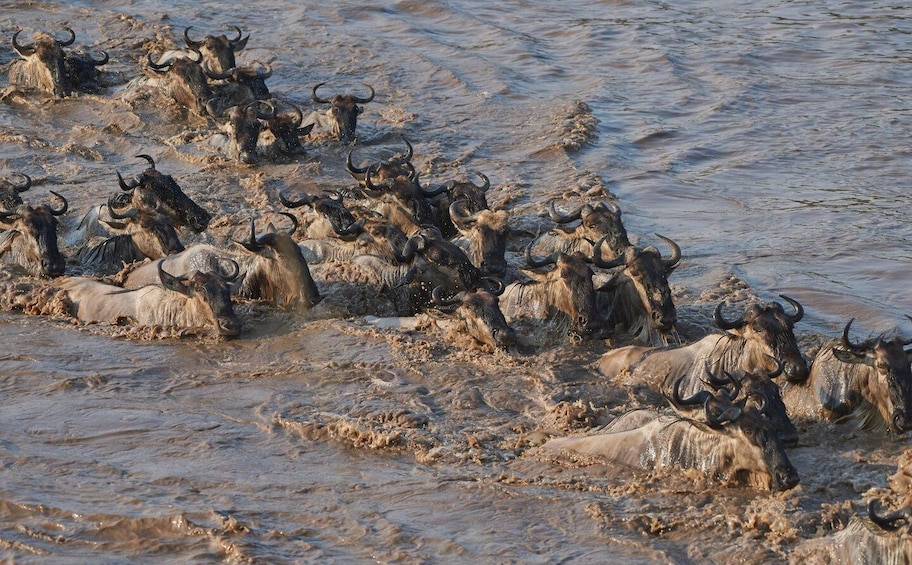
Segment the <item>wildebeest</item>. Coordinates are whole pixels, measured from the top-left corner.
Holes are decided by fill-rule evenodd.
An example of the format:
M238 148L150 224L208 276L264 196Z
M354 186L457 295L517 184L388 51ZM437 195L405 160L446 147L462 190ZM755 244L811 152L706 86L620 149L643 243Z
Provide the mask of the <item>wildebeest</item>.
M497 277L502 279L506 276L507 264L505 257L507 241L509 230L507 213L503 211L493 211L485 209L475 212L468 212L465 199L452 202L449 208L449 214L453 223L459 231L460 237L453 239L454 243L466 250L474 265L480 269L484 275Z
M647 383L653 390L682 374L691 374L693 382L700 381L707 365L715 375L738 370L753 371L759 369L770 372L775 370L775 359L783 362L785 379L798 382L807 378L809 368L799 349L793 330L795 324L802 319L804 311L800 303L783 295L779 295L796 309L794 314L787 314L779 303L751 304L739 319L731 321L725 319L722 314L723 303L718 304L713 315L714 323L726 333L708 335L694 343L684 346L657 348L641 346L626 346L609 351L599 362L599 371L608 378L615 378L623 372L629 373L632 381Z
M206 61L208 68L217 73L224 73L236 67L236 52L245 49L250 36L242 37L242 31L238 26L232 26L238 35L233 39L229 39L225 34L216 36L210 35L199 41L193 40L189 37L189 33L193 26L187 26L184 31L183 36L186 44L189 48L199 51Z
M621 218L621 210L616 204L602 201L595 205L587 204L582 205L572 212L565 215L556 210L554 200L549 206L549 216L551 220L561 225L561 227L543 234L536 240L535 251L542 254L549 254L557 251L568 253L578 251L586 255L593 255L593 246L596 241L603 240L600 252L605 259L612 259L622 254L632 246ZM564 225L579 220L580 224L573 228L565 228Z
M117 172L120 188L126 193L123 200L117 199L114 204L120 208L126 207L131 199L133 205L137 207L153 207L166 214L171 218L172 225L176 227L187 227L195 233L200 233L206 229L211 219L211 214L199 206L183 192L172 176L163 174L156 169L154 159L148 155L142 154L136 156L147 161L150 165L139 175L127 183Z
M597 456L621 465L648 470L667 468L700 470L708 476L730 482L745 482L753 487L778 491L787 490L798 484L799 478L769 420L762 415L763 404L759 407L735 403L724 397L717 398L710 395L702 400L702 413L691 418L643 410L626 413L607 426L587 436L556 438L544 443L543 450L553 452L570 451L591 456Z
M441 186L436 189L428 190L422 187L417 173L410 176L400 175L394 178L386 178L377 184L373 180L379 164L375 163L369 167L365 177L365 187L359 191L382 205L375 206L375 210L381 213L388 219L396 223L407 233L411 233L411 224L417 227L428 226L438 226L437 215L431 199L445 191Z
M207 111L214 117L222 117L226 118L219 128L225 133L213 136L212 143L225 152L229 158L238 160L247 164L256 164L259 159L257 151L258 140L263 128L262 120L267 120L275 117L275 107L268 102L254 101L242 106L233 106L225 110L218 110L212 99L207 105Z
M602 328L604 321L597 308L596 290L593 285L593 272L589 265L590 259L578 254L555 253L546 258L536 259L531 254L531 246L527 246L525 252L527 265L532 269L552 268L544 273L530 272L534 279L530 282L514 282L506 286L500 300L501 308L509 321L514 322L520 319L529 319L556 324L561 329L571 329L579 335L593 334Z
M73 44L76 36L72 29L64 27L69 36L66 40L55 39L46 33L38 33L31 44L21 44L17 39L22 30L17 30L12 37L12 46L22 59L11 64L9 71L9 83L26 88L35 88L46 92L57 98L68 96L75 92L95 93L100 89L97 67L106 64L110 58L103 50L101 59L96 59L83 52L65 52L63 48Z
M201 116L207 116L207 102L212 99L214 95L201 66L202 55L199 51L195 51L197 56L194 60L181 53L168 53L157 62L153 60L151 53L147 55L147 66L154 73L149 77L156 80L153 85L160 88L181 106L189 109Z
M140 325L194 328L214 327L220 336L233 337L240 333L242 325L232 307L230 285L239 276L237 263L231 273L213 272L195 272L188 276L175 276L166 272L157 264L159 284L151 284L134 289L125 289L83 277L68 277L59 283L60 288L64 289L73 305L73 316L84 322L96 322L119 323L125 320L130 320Z
M280 112L277 100L269 100L276 111L272 117L267 117L265 121L265 129L261 136L258 151L272 159L297 155L302 153L304 149L300 138L309 134L314 124L302 127L303 113L296 105L286 102L282 103L290 107L290 112ZM272 137L272 141L267 140L270 134Z
M81 223L97 221L110 231L112 235L88 239L78 253L81 266L99 275L113 274L123 268L124 264L128 264L148 258L155 259L183 251L184 247L168 216L160 212L157 208L142 206L120 211L114 206L112 196L104 210L109 218L104 218L101 207L96 207L85 216Z
M759 397L764 404L762 412L768 419L784 445L793 446L797 444L799 439L798 430L790 419L780 392L779 386L774 380L783 372L783 364L774 358L777 368L770 372L758 368L751 371L737 370L716 375L706 367L704 376L698 381L694 381L694 375L690 373L680 375L672 382L668 379L659 387L666 397L672 399L672 406L677 407L683 406L679 399L681 394L687 394L694 398L705 398L705 394L726 394L730 400L734 401L741 397L742 402L753 401Z
M13 210L24 202L20 194L28 190L32 184L32 180L29 176L22 173L12 173L23 181L19 183L14 183L8 179L0 178L0 210L9 211Z
M305 309L317 304L321 298L308 266L297 245L287 231L273 231L257 236L253 220L251 220L249 240L241 242L234 242L225 250L206 244L195 245L180 253L143 265L129 273L124 286L128 288L137 288L155 281L158 268L162 267L171 273L185 276L197 271L218 271L225 262L238 264L241 274L232 288L235 295L247 298L264 300L281 307Z
M631 246L626 248L624 253L611 260L603 260L602 252L609 235L602 236L594 246L593 264L603 269L614 269L607 280L596 277L596 283L600 291L600 310L606 318L606 326L619 333L625 334L642 343L666 343L677 321L677 314L668 281L668 277L680 261L681 251L678 245L669 238L655 234L671 247L671 257L663 259L660 252L653 246L642 248Z
M252 65L231 68L223 72L216 72L203 64L203 71L209 79L225 82L211 84L212 90L216 93L216 97L223 99L227 105L244 105L256 100L269 100L271 96L265 81L272 76L272 69L270 65L257 62L259 67Z
M464 291L459 293L452 297L446 297L442 295L443 287L437 287L432 292L432 297L436 307L444 311L452 311L465 323L467 333L479 342L497 348L505 348L518 343L518 337L515 331L507 322L499 307L497 295L487 290L479 289L472 292Z
M62 275L65 270L65 259L59 250L57 240L57 217L67 212L68 204L65 197L53 191L49 191L63 203L59 209L43 204L33 207L25 202L10 211L0 211L0 226L5 229L0 235L0 254L6 262L18 264L34 276L55 277Z
M833 535L804 541L789 554L790 565L821 564L905 564L912 563L912 538L910 530L912 523L912 506L908 506L883 515L879 514L877 499L872 499L867 506L867 518L860 515L853 516L846 527Z
M384 161L378 161L372 174L376 175L378 183L387 178L395 178L401 175L412 177L417 173L411 161L414 151L410 142L403 135L402 139L406 146L406 153L398 152ZM346 163L347 169L354 179L363 185L365 182L365 175L372 163L365 166L358 167L353 164L352 159L354 148L352 148L347 152Z
M845 327L841 339L831 340L822 347L812 362L809 376L805 382L784 384L782 394L790 413L798 417L823 418L839 422L853 421L862 428L885 428L898 434L912 429L912 350L903 349L912 342L898 337L888 338L882 335L855 344L849 338L851 319Z
M307 123L312 123L318 125L320 129L325 130L333 137L347 143L355 140L358 115L363 112L363 106L358 106L371 102L375 95L374 89L369 85L365 84L370 93L366 98L353 95L336 95L329 99L322 98L317 94L317 90L327 83L320 83L312 88L312 98L314 102L321 104L329 104L330 108L325 112L313 112L307 119Z

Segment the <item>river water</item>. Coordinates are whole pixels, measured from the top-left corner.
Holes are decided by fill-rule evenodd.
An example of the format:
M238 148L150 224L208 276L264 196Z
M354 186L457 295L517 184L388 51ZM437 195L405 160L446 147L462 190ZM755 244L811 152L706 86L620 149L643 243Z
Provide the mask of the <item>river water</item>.
M71 200L61 231L72 230L81 214L117 190L115 170L136 175L147 165L133 155L146 152L216 219L205 235L184 234L185 244L239 237L250 217L279 220L278 190L319 192L352 184L343 164L348 148L315 140L303 160L245 166L221 158L207 141L213 125L153 99L136 98L124 87L148 52L177 47L184 27L194 25L195 37L240 26L251 37L239 60L271 62L270 91L309 110L311 86L363 94L366 83L378 92L359 119L356 160L389 156L409 138L424 182L437 183L482 172L493 181L488 200L518 217L535 217L555 197L567 209L589 197L615 198L634 239L664 249L655 232L678 241L685 257L671 280L681 319L691 335L711 330L710 313L724 299L734 312L750 300L791 296L807 309L796 331L808 353L854 318L857 338L888 330L912 336L910 226L903 211L908 201L912 8L878 2L632 2L533 1L255 2L110 0L0 3L0 67L16 59L8 38L71 26L81 47L107 50L113 85L102 93L52 101L10 94L0 104L0 176L19 171L36 180L27 197L42 201L54 189ZM802 477L797 489L771 494L683 473L647 473L557 462L536 452L542 437L591 427L644 402L637 395L599 379L594 367L607 345L592 341L509 352L491 351L424 319L422 331L379 330L348 311L345 297L329 293L309 314L278 313L258 304L239 305L246 326L241 339L175 338L117 327L79 325L62 317L1 313L0 317L0 558L21 563L229 562L700 563L782 562L804 540L835 532L863 507L862 496L885 493L907 439L804 422L800 444L788 454Z

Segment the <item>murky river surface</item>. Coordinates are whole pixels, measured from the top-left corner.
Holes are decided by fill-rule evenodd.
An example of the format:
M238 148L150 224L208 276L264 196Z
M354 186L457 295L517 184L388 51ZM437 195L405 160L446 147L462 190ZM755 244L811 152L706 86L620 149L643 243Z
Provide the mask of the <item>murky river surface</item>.
M313 142L305 159L248 167L221 158L207 141L213 125L153 100L134 99L123 89L149 51L179 46L182 31L230 33L235 24L251 35L240 60L272 62L271 92L310 109L310 87L326 81L328 90L357 91L370 83L378 94L359 119L358 159L387 157L411 139L423 181L435 184L481 171L493 181L488 200L517 216L535 216L556 196L572 204L603 192L617 199L629 231L642 243L662 246L656 231L679 242L685 258L671 279L680 317L693 336L711 330L710 312L723 299L735 310L754 298L795 297L808 312L796 331L809 352L854 317L857 337L893 329L912 336L909 200L912 9L879 2L514 2L420 0L396 2L113 1L0 2L0 66L13 62L12 33L73 27L80 47L107 50L116 84L101 94L54 101L12 95L0 105L0 176L19 171L36 180L28 196L38 201L55 189L72 203L60 231L71 230L82 213L117 190L115 171L136 175L147 165L133 155L147 153L216 219L203 236L184 235L185 244L239 237L249 218L280 220L277 192L347 187L344 146ZM607 346L599 341L496 353L428 323L424 331L378 330L346 312L345 298L329 294L308 314L281 313L256 304L240 305L246 328L240 340L155 339L121 328L77 325L63 318L0 313L0 557L16 562L95 563L150 562L493 562L780 563L804 539L830 534L849 521L870 489L884 489L908 440L823 424L801 424L801 444L788 453L801 476L799 488L773 495L682 473L647 473L555 462L534 449L546 434L580 431L642 404L642 398L598 377L594 365Z

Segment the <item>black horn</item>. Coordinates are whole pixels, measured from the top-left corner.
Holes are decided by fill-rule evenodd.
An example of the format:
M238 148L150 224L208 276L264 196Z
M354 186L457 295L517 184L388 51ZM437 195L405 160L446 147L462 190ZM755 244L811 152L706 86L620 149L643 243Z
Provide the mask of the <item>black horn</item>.
M323 82L318 84L312 88L312 100L317 103L326 104L330 103L330 100L318 97L317 92L318 88L326 84L327 83Z
M671 257L663 261L665 265L666 269L670 270L677 266L681 258L681 248L671 239L656 233L656 236L668 244L671 249Z
M72 29L68 27L63 27L63 30L67 32L69 36L69 38L65 40L55 40L57 44L63 47L72 45L75 41L76 35Z
M555 207L555 201L551 201L549 208L549 216L552 221L562 224L569 223L580 219L582 211L585 205L581 206L576 210L566 215L563 215L558 212Z
M528 266L534 268L539 268L556 263L561 253L556 252L542 259L537 259L532 256L532 251L531 251L534 241L532 241L525 247L525 259Z
M203 41L194 41L190 39L189 35L189 31L194 26L189 26L185 28L183 35L186 45L193 48L199 48L203 45Z
M801 304L797 301L784 295L780 294L780 298L781 298L787 302L795 309L795 313L789 316L789 317L793 323L797 323L802 319L804 314L804 310Z
M55 216L59 216L65 213L68 209L68 203L66 199L60 194L54 191L49 191L57 198L62 201L61 207L56 209L48 205L48 209L51 214Z
M724 330L737 329L743 327L745 323L744 317L743 316L736 320L730 321L725 319L722 314L723 303L719 303L713 313L713 321L718 328Z
M352 100L357 103L364 104L370 102L374 99L375 93L373 87L364 83L365 88L366 86L370 92L369 96L366 98L362 97L352 96Z
M24 45L17 43L17 38L19 34L22 30L20 29L15 32L12 38L12 44L17 53L19 53L21 57L26 57L35 53L37 47L33 44Z
M23 178L23 183L19 185L13 185L14 189L17 193L21 193L27 191L31 187L32 183L31 177L23 173L15 172L14 175Z
M296 208L312 204L315 198L306 194L297 200L291 200L285 195L284 191L280 191L278 195L280 201L285 207L290 208Z
M884 516L877 515L877 509L878 503L876 499L872 499L868 505L868 513L870 520L883 529L889 531L895 531L900 526L896 523L903 519L908 520L912 514L912 507L907 507Z

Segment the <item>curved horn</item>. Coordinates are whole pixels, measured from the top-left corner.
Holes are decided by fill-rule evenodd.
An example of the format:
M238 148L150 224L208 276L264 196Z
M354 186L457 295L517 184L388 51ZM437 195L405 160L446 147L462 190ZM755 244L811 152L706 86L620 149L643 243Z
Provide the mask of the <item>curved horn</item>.
M327 83L323 82L318 84L312 88L312 100L317 103L326 104L330 103L330 100L320 98L317 94L317 89Z
M287 217L291 220L292 226L287 232L288 235L291 236L295 233L299 226L299 221L295 215L287 212L279 212L279 214Z
M225 80L231 78L235 78L237 73L237 69L233 68L222 72L217 72L211 69L208 64L203 64L202 69L204 73L209 79L216 80Z
M225 108L218 108L217 103L221 100L217 97L212 97L207 101L205 105L206 111L210 116L215 117L223 117Z
M254 100L246 105L244 108L246 110L254 107L255 114L258 119L268 120L276 116L276 108L271 102L262 100ZM264 105L268 108L268 112L263 112L260 107Z
M677 265L681 258L681 248L671 239L656 233L655 235L669 245L671 249L671 258L662 261L665 265L666 269L671 270Z
M705 390L701 390L686 399L682 399L680 395L680 388L686 375L682 375L675 380L672 391L672 401L674 405L679 407L688 406L693 406L705 404L708 399L712 397L711 393Z
M729 321L724 318L721 311L722 311L723 303L719 303L713 313L713 321L718 328L724 330L737 329L742 327L745 323L743 315L738 320Z
M405 136L402 136L402 140L406 145L407 149L405 154L401 158L403 162L410 162L412 158L414 153L413 148L411 144Z
M66 40L54 40L57 44L63 47L72 45L75 41L76 35L74 31L70 28L65 26L63 30L67 32L70 38Z
M732 399L737 396L737 393L740 389L740 382L727 372L723 372L724 377L720 378L713 373L708 362L704 362L704 367L707 377L708 378L702 381L717 391L729 385L733 385L735 392L731 396Z
M865 352L865 348L862 346L857 344L853 344L850 339L849 336L850 327L854 321L852 317L846 325L843 332L841 340L841 344L847 349L853 353L857 355L863 355Z
M346 164L347 170L351 173L355 175L365 174L370 167L360 168L353 165L352 159L352 155L354 148L352 147L348 152L346 159Z
M222 258L222 260L226 261L232 266L232 270L227 273L218 272L217 274L224 280L229 283L236 280L240 272L240 265L234 260L230 258Z
M198 49L203 46L203 41L194 41L190 39L189 35L189 31L194 26L189 26L185 28L183 35L186 45L190 47Z
M147 154L139 154L134 157L139 158L146 160L149 164L149 168L154 169L155 169L155 162L153 158L149 155Z
M766 355L775 362L776 368L772 371L765 371L766 376L771 379L775 379L782 374L784 370L784 366L783 362L779 359L775 357Z
M49 192L62 201L62 205L58 210L48 205L48 209L51 214L55 216L59 216L65 213L68 209L68 203L66 199L60 194L52 190Z
M895 531L899 527L897 522L902 519L908 520L912 514L912 507L907 507L884 516L877 515L876 507L878 503L876 499L872 499L868 505L868 513L870 520L883 529L889 531Z
M188 59L198 64L202 63L203 57L202 52L197 49L190 49L188 50L197 54L197 58L195 60L193 59Z
M421 187L417 171L413 176L413 181L420 191L425 197L430 198L434 197L442 193L447 191L448 187L445 185L438 186L437 188L431 189L425 189Z
M483 192L486 192L490 187L490 181L488 177L479 171L475 171L475 174L479 176L482 179L483 183L481 186L475 185L477 188Z
M137 187L140 184L138 180L131 181L131 184L127 184L124 180L119 171L116 172L120 187L124 191L130 191Z
M364 104L370 102L374 99L375 93L374 88L367 84L362 84L369 89L370 93L367 98L352 96L352 100L357 103Z
M619 266L625 264L627 259L625 255L620 255L609 261L607 261L602 258L601 251L602 246L607 239L612 234L606 234L599 239L593 246L593 254L591 260L592 263L597 266L604 269L611 269Z
M528 266L534 268L539 268L556 263L559 257L560 253L558 252L553 253L549 256L543 259L537 259L532 256L532 252L531 250L535 240L534 240L528 244L525 249L525 259Z
M14 190L18 193L21 193L26 191L31 187L32 183L31 177L23 173L16 172L12 174L19 177L25 180L22 185L13 185Z
M798 322L802 319L804 314L804 310L801 304L797 301L784 295L781 294L778 296L790 304L795 309L795 313L788 316L790 320L794 323Z
M239 27L235 25L236 26L231 26L235 29L237 33L237 37L234 39L230 39L229 42L232 47L236 46L237 44L241 43L242 39L242 31Z
M21 217L18 211L6 211L0 210L0 221L8 223L12 222Z
M432 290L432 299L437 307L442 308L451 307L461 303L462 299L459 293L453 297L447 298L442 298L443 285L439 285Z
M12 38L12 44L17 53L21 56L24 57L34 54L37 48L34 44L24 45L18 43L17 38L19 34L22 30L20 29L15 32Z
M562 215L558 213L555 207L555 201L552 200L549 207L549 216L552 221L562 224L568 223L580 219L582 210L586 205L581 206L576 210L567 215Z
M115 196L111 196L108 200L108 212L110 216L114 219L127 219L135 217L139 211L136 207L132 207L125 212L117 212L115 206Z
M497 296L502 295L505 290L505 286L503 281L498 278L489 276L485 276L480 279L488 285L481 286L483 289Z
M285 195L284 190L280 190L279 194L278 194L280 202L287 208L296 208L307 205L311 205L314 201L314 197L306 194L299 199L292 201Z
M402 263L410 261L419 250L423 250L427 244L427 238L421 234L416 234L408 239L401 252L393 248L395 256L398 262Z
M616 216L620 216L622 212L619 206L614 202L604 201L600 201L596 208L601 208L615 215Z
M147 65L151 68L157 70L168 69L172 66L173 60L165 62L160 64L155 62L152 58L152 52L147 53Z
M364 179L366 188L365 193L369 196L376 198L383 194L383 187L375 185L372 180L372 177L375 171L379 170L380 164L379 162L369 165L366 171Z
M157 269L162 286L167 289L182 293L183 294L188 294L188 290L182 283L185 277L179 277L166 272L162 267L164 260L160 260L157 264Z
M461 229L465 229L477 221L481 213L482 212L470 213L465 210L465 200L458 200L451 203L449 207L449 215L454 224Z
M109 56L107 52L103 50L98 50L102 55L102 59L99 60L95 59L89 55L89 57L94 67L95 66L101 66L107 64L109 61Z

